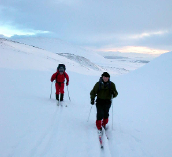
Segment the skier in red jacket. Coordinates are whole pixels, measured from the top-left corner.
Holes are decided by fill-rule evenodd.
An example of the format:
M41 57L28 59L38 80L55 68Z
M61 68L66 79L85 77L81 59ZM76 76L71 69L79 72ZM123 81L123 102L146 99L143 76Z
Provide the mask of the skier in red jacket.
M65 65L64 67L62 66L63 67L58 66L57 71L57 72L53 74L51 78L51 82L53 82L55 79L56 81L55 85L56 89L56 100L59 101L59 93L60 95L60 101L63 101L64 93L64 87L65 77L67 81L66 84L67 87L69 84L69 77L67 73L65 71Z

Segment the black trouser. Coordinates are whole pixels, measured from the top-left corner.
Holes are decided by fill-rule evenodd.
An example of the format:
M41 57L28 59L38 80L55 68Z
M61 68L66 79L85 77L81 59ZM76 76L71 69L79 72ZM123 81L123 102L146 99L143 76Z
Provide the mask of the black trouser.
M111 106L111 100L108 99L108 100L99 99L99 97L96 101L97 115L97 120L107 119L109 116L109 110Z

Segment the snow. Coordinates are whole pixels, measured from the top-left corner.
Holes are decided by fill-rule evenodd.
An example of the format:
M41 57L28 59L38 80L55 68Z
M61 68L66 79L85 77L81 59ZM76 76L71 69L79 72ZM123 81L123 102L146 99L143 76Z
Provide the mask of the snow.
M153 55L144 54L128 53L110 52L106 53L96 52L89 50L67 42L60 39L55 38L37 37L21 37L23 38L18 37L14 37L11 39L17 42L23 43L49 51L66 57L74 60L78 62L79 64L79 60L83 63L79 65L82 66L90 64L92 67L92 69L100 69L100 71L107 71L107 70L112 74L119 75L121 74L125 74L132 70L134 70L146 64L143 62L148 62L154 58L156 57ZM106 55L108 55L109 59L105 59ZM113 59L114 55L115 57L120 59ZM87 59L91 62L88 63L86 59ZM97 65L97 66L91 64L93 63ZM84 61L83 58L86 58Z
M100 149L95 123L96 117L96 110L95 106L91 107L89 94L94 85L99 79L102 72L85 66L82 66L78 63L65 57L55 54L49 51L22 44L4 40L1 40L0 51L1 55L0 60L0 128L0 157L64 157L90 157L94 156L107 157L172 157L172 136L171 132L172 128L172 91L171 93L172 85L172 52L167 53L160 56L138 69L124 75L119 75L111 74L111 79L116 85L119 94L117 98L113 99L113 106L111 107L109 121L109 128L107 132L109 140L104 137L104 150ZM59 63L65 63L70 80L68 88L66 86L63 106L56 106L54 82L53 84L52 97L50 100L51 86L50 77L55 72L56 68ZM98 62L95 57L94 65ZM71 100L71 102L68 97L68 90ZM89 120L87 119L91 108ZM67 103L68 107L64 107Z

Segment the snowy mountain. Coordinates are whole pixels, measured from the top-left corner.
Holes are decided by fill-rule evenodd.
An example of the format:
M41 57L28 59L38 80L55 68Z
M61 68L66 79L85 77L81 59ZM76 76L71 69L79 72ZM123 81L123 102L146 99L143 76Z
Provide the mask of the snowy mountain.
M74 56L70 58L60 55L44 50L30 46L5 40L0 40L0 71L1 75L0 80L0 140L0 156L5 157L11 156L16 157L83 157L99 156L104 157L168 157L172 156L172 149L171 151L172 139L171 133L172 127L172 103L172 98L171 94L172 84L172 72L171 68L172 64L172 52L164 54L140 68L125 75L119 75L111 74L111 79L116 85L119 94L117 98L113 100L113 104L110 111L109 126L107 133L109 140L104 137L104 150L100 149L95 123L96 117L96 110L95 106L91 107L89 94L94 85L99 79L102 72L86 65L81 66L82 62L77 62ZM63 106L56 106L54 83L50 82L51 75L56 71L56 68L59 63L65 63L67 67L66 71L69 75L70 80L68 88L66 86ZM52 84L52 99L50 99L51 86ZM91 110L89 121L87 122L90 110ZM72 100L69 101L68 93ZM101 64L107 64L102 62Z
M57 54L62 55L67 58L70 59L74 60L78 62L82 61L82 65L89 65L88 61L94 63L93 68L95 68L98 70L104 71L108 71L113 74L119 75L120 74L125 74L140 67L144 65L154 58L155 58L155 56L149 55L132 53L126 54L124 55L128 57L126 57L122 59L117 58L113 59L111 55L114 54L112 55L117 55L118 57L122 55L122 53L105 53L110 55L110 56L99 55L102 53L97 53L93 51L88 50L81 47L56 38L34 37L13 37L12 40L29 45L43 49ZM83 59L85 60L84 62L83 64ZM92 66L91 63L89 67Z
M72 59L68 57L64 57L64 55L60 54L56 54L42 49L37 47L19 43L14 41L10 41L5 39L0 39L0 48L2 49L1 54L1 67L14 67L14 66L19 69L27 68L28 69L35 69L40 70L44 69L49 70L53 67L54 71L60 63L65 63L67 67L68 70L70 70L81 73L87 74L91 73L100 74L103 69L97 65L90 61L84 57L74 55L77 60ZM40 62L38 63L37 61L39 58Z
M54 38L36 37L17 38L15 38L13 37L12 40L29 45L35 46L51 52L56 53L65 53L72 54L84 57L92 61L94 59L92 58L103 59L103 57L93 52L88 51L80 47L67 42L60 39Z

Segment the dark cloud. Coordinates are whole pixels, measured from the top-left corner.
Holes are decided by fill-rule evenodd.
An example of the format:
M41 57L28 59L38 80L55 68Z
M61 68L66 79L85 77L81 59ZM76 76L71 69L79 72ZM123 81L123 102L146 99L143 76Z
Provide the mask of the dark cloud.
M165 30L170 30L172 26L172 19L171 21L172 11L171 7L172 5L172 1L168 1L154 0L150 1L136 0L123 0L119 1L109 0L86 0L43 0L45 1L37 0L26 0L24 1L20 0L16 1L10 0L1 0L0 15L1 16L0 23L7 24L11 24L19 29L31 29L37 30L48 31L52 32L53 36L72 42L85 45L97 45L97 46L109 44L117 45L134 44L153 45L159 43L159 45L165 46L169 43L167 39L172 35L168 34L164 36L154 37L145 37L144 39L134 40L126 38L126 40L121 40L121 36L124 37L130 34L140 34L146 31ZM163 40L168 42L165 44L163 44ZM150 38L155 39L154 42Z
M135 45L140 46L148 46L153 48L166 49L164 48L171 50L172 50L172 43L171 45L172 37L172 31L164 34L158 35L152 35L148 37L142 38L136 41L135 40Z

